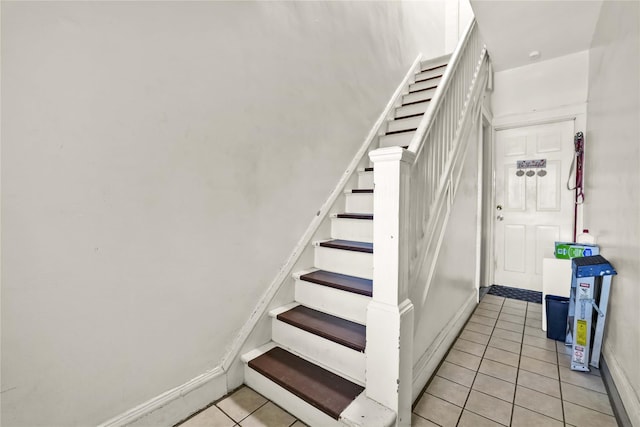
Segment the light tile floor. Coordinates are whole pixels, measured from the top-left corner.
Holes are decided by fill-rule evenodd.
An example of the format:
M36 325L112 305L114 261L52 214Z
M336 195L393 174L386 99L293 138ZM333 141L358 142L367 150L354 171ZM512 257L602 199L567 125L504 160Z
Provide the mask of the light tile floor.
M560 426L593 427L617 426L606 391L598 370L585 373L570 370L570 358L564 343L548 339L541 329L541 305L489 295L485 295L466 325L414 408L413 426Z
M412 427L443 426L477 427L492 426L546 426L605 427L617 425L599 372L581 373L569 370L570 358L563 343L547 339L541 328L541 305L489 295L485 295L415 406L412 418ZM305 424L248 387L243 387L185 421L180 427L304 427Z
M306 425L284 410L248 387L244 386L228 396L183 422L179 427L232 427L236 426L249 427L306 427Z

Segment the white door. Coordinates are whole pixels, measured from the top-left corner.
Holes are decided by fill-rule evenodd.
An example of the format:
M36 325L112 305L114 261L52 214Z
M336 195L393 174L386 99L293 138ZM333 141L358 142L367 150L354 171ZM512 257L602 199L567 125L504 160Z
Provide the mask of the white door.
M495 205L494 213L495 271L494 280L495 284L538 291L542 291L542 262L544 257L554 257L554 241L571 241L573 232L573 191L568 190L566 185L573 154L574 123L572 120L548 124L515 128L497 131L495 142ZM545 173L538 173L541 169L523 169L524 174L518 173L517 160L546 159Z

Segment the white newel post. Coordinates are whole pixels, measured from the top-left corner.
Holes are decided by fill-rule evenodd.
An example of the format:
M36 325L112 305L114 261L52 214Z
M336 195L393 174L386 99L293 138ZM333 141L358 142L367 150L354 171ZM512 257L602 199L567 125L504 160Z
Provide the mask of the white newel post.
M373 297L367 311L366 376L366 393L368 397L394 410L397 414L396 425L410 426L411 422L414 318L413 305L408 298L408 268L409 172L416 155L400 147L391 147L375 150L368 155L374 164L374 250Z

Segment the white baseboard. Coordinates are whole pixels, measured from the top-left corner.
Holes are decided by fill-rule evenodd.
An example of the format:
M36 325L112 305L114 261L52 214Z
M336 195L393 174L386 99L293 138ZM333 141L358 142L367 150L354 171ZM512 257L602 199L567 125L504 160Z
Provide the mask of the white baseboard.
M454 317L436 337L433 342L414 365L413 374L413 381L412 392L413 400L416 399L433 374L448 350L451 346L473 311L477 303L477 291L475 288L461 308Z
M141 427L145 426L154 427L164 426L168 427L172 426L218 399L224 396L227 392L226 373L219 366L185 383L147 401L99 425L98 427L115 427L132 426Z
M633 387L624 371L614 355L609 345L605 342L603 349L603 356L608 367L625 410L633 426L640 426L640 398L633 388Z

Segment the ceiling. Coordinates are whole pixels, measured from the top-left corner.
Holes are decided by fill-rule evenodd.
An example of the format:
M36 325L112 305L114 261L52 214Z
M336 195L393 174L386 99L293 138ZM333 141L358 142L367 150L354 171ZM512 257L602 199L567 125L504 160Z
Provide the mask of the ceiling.
M558 1L540 0L536 1L482 0L470 0L477 21L479 30L484 39L492 59L494 70L499 71L526 65L532 62L545 60L589 49L603 0L583 1ZM532 60L528 55L533 51L540 51L540 57Z

